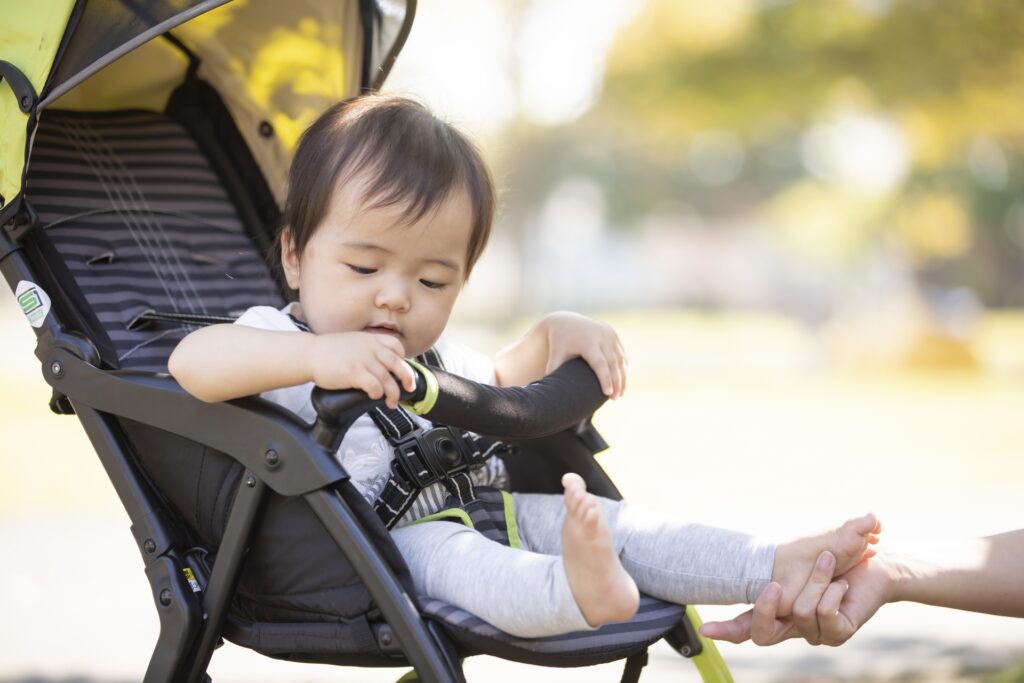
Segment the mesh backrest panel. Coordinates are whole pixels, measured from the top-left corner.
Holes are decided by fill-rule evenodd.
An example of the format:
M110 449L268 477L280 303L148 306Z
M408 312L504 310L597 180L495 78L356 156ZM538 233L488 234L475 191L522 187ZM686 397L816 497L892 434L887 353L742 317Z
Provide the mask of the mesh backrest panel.
M163 372L172 347L193 327L186 324L142 321L139 316L151 311L202 316L234 316L252 305L283 305L265 261L248 238L235 209L203 154L181 126L160 114L144 112L117 112L98 115L47 112L38 128L29 168L27 194L40 217L41 223L113 343L121 367Z

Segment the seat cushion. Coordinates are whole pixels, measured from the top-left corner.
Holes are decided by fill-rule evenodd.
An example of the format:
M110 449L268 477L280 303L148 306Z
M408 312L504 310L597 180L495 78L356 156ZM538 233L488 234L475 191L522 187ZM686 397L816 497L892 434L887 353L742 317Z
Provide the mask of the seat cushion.
M642 595L638 612L632 620L604 625L596 630L532 639L520 638L506 633L477 617L448 603L430 598L420 598L421 609L424 615L439 622L444 628L463 648L466 654L486 654L529 664L564 667L587 666L615 661L639 653L668 633L684 616L685 606L675 605Z

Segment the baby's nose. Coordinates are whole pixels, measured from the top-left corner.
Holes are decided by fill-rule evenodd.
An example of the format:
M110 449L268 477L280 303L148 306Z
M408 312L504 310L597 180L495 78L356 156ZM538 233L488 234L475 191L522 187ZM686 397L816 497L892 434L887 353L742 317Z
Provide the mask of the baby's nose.
M409 305L409 296L408 287L399 282L386 283L378 292L376 299L376 306L396 311L403 311L408 309Z

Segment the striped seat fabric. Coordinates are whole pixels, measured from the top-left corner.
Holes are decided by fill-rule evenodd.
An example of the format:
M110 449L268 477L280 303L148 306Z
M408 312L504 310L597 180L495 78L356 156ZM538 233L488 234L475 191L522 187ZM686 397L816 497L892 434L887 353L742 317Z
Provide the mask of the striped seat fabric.
M252 305L284 305L265 261L246 234L239 215L203 153L181 125L160 114L145 112L75 113L50 111L42 118L36 134L27 181L27 196L39 215L42 228L53 243L111 341L120 367L164 372L170 351L193 326L177 322L145 320L146 312L207 316L214 320L234 317Z
M640 607L634 618L628 621L608 624L594 630L532 639L515 637L500 630L476 616L446 602L430 598L419 598L423 613L441 623L456 641L479 652L529 664L566 667L587 666L614 661L639 653L663 637L679 623L685 612L685 607L641 595Z

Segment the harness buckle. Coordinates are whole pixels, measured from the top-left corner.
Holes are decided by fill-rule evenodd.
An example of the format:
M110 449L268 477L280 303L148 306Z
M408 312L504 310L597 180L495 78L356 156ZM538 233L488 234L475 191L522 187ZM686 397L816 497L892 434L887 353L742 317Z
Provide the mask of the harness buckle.
M427 430L417 428L394 442L395 457L408 480L423 488L449 478L453 475L467 470L476 465L481 461L478 453L469 445L461 434L447 426L438 426Z

